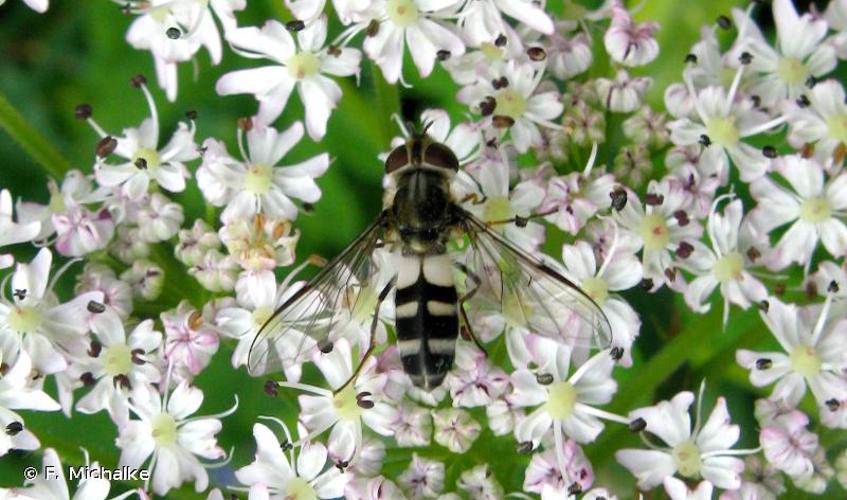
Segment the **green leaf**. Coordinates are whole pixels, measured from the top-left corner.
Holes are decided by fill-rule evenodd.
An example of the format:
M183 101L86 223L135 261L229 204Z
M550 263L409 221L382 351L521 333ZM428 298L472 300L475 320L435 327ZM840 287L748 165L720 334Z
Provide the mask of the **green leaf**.
M36 129L29 125L24 117L8 100L4 94L0 93L0 125L26 152L30 157L43 167L46 172L61 179L70 168L70 164Z

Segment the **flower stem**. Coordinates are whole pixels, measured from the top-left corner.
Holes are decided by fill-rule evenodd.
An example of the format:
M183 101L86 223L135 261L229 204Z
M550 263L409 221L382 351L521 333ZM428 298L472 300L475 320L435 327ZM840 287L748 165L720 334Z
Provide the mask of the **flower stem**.
M47 173L61 179L70 168L70 163L51 145L49 141L27 122L23 115L10 103L6 96L0 93L0 128L4 129L26 152L30 157L43 167Z

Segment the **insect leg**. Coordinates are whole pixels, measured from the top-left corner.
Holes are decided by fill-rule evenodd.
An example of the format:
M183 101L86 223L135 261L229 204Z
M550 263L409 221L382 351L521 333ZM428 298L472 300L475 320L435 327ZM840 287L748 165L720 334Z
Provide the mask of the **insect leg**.
M368 358L372 355L376 345L376 333L379 322L379 312L382 304L395 284L396 278L390 281L383 289L378 296L370 331L370 337L368 347L355 370L349 379L340 387L334 391L336 394L342 391L357 378L366 362Z
M487 352L478 338L474 333L464 306L465 302L471 299L477 292L482 284L481 279L466 266L461 263L457 262L453 264L466 275L474 284L472 289L464 293L458 300L459 310L464 327L462 331L462 337L467 340L472 340L475 344L487 356Z
M547 216L557 212L559 209L552 209L547 211L538 213L531 214L525 217L517 216L507 219L485 222L486 226L490 226L513 223L519 227L525 227L529 221L533 219Z

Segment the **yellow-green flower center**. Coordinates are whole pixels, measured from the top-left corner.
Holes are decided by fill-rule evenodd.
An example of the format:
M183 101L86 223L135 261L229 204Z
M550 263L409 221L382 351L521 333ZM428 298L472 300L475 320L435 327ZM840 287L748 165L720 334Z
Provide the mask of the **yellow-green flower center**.
M386 12L390 20L399 27L404 28L409 26L416 22L419 14L418 8L412 0L388 0L386 3Z
M563 381L559 381L550 385L548 391L548 400L545 405L547 413L554 419L561 420L569 417L572 415L577 399L577 391L571 383Z
M744 260L741 254L737 252L733 252L725 255L718 259L714 267L713 272L717 280L723 284L731 281L740 279L743 269Z
M294 477L286 482L284 490L286 500L317 500L317 494L313 487L303 479L299 477Z
M255 328L259 328L264 325L273 313L273 309L266 307L259 307L254 310L252 314L252 318L253 324Z
M740 138L740 134L738 130L733 117L715 117L707 120L706 125L707 134L711 142L726 148L735 146L738 142Z
M824 197L813 197L806 200L801 204L800 211L800 218L805 221L814 224L819 224L827 221L831 218L832 212L830 203Z
M52 191L50 198L48 208L51 213L60 213L65 211L66 207L63 195L60 191Z
M371 318L374 312L378 299L378 293L372 286L363 286L356 297L351 313L353 321L357 323L361 323L365 322Z
M116 344L105 349L103 354L104 369L108 375L113 377L119 375L126 375L130 370L132 366L132 353L130 348L125 344Z
M253 164L249 166L244 177L244 189L249 192L255 194L264 194L268 192L272 184L272 176L273 172L270 166L262 164Z
M793 371L807 378L816 376L820 371L822 365L822 361L814 348L810 346L797 346L790 354L790 361Z
M511 87L508 87L497 92L495 96L496 104L494 115L503 116L507 116L517 121L524 113L527 107L527 99Z
M333 397L333 405L336 414L339 419L350 420L356 420L360 418L363 409L358 405L358 401L352 384L350 384Z
M809 78L809 71L802 61L793 57L783 57L778 61L776 72L780 79L791 85L802 85Z
M141 165L146 169L151 171L157 168L161 164L159 154L156 150L149 148L144 147L137 149L131 160L133 164L142 169ZM139 160L143 160L143 162L139 162Z
M515 214L512 209L510 200L504 196L493 196L488 198L484 208L483 218L486 222L499 221L504 221L512 218Z
M690 440L686 440L673 448L672 455L677 469L680 474L685 477L693 478L699 475L701 468L701 452L695 443Z
M638 232L643 241L645 250L651 251L664 249L668 245L670 238L668 227L664 218L656 214L647 214L642 220L639 227Z
M598 304L602 306L605 302L608 296L608 283L603 279L595 277L589 277L582 281L581 286L582 290Z
M299 80L318 73L321 66L321 61L316 55L308 51L303 51L291 56L285 63L289 73L292 77Z
M160 413L151 419L152 436L158 448L159 447L167 447L176 444L177 438L177 424L173 417L167 413Z
M483 42L480 47L480 52L490 61L498 61L503 60L504 53L504 49L490 42Z
M41 314L36 308L28 306L13 307L7 317L7 324L11 330L22 333L29 333L36 332L43 322L43 318Z
M847 114L842 114L829 117L827 121L828 132L830 137L831 138L842 143L847 144Z

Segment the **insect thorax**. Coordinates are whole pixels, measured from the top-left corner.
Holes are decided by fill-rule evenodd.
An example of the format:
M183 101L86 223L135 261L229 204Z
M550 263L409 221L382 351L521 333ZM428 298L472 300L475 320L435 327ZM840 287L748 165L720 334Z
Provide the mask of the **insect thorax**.
M414 168L404 172L399 172L392 207L392 212L405 253L426 254L443 253L450 226L453 222L453 205L449 189L449 177L444 173L435 170L423 168Z

